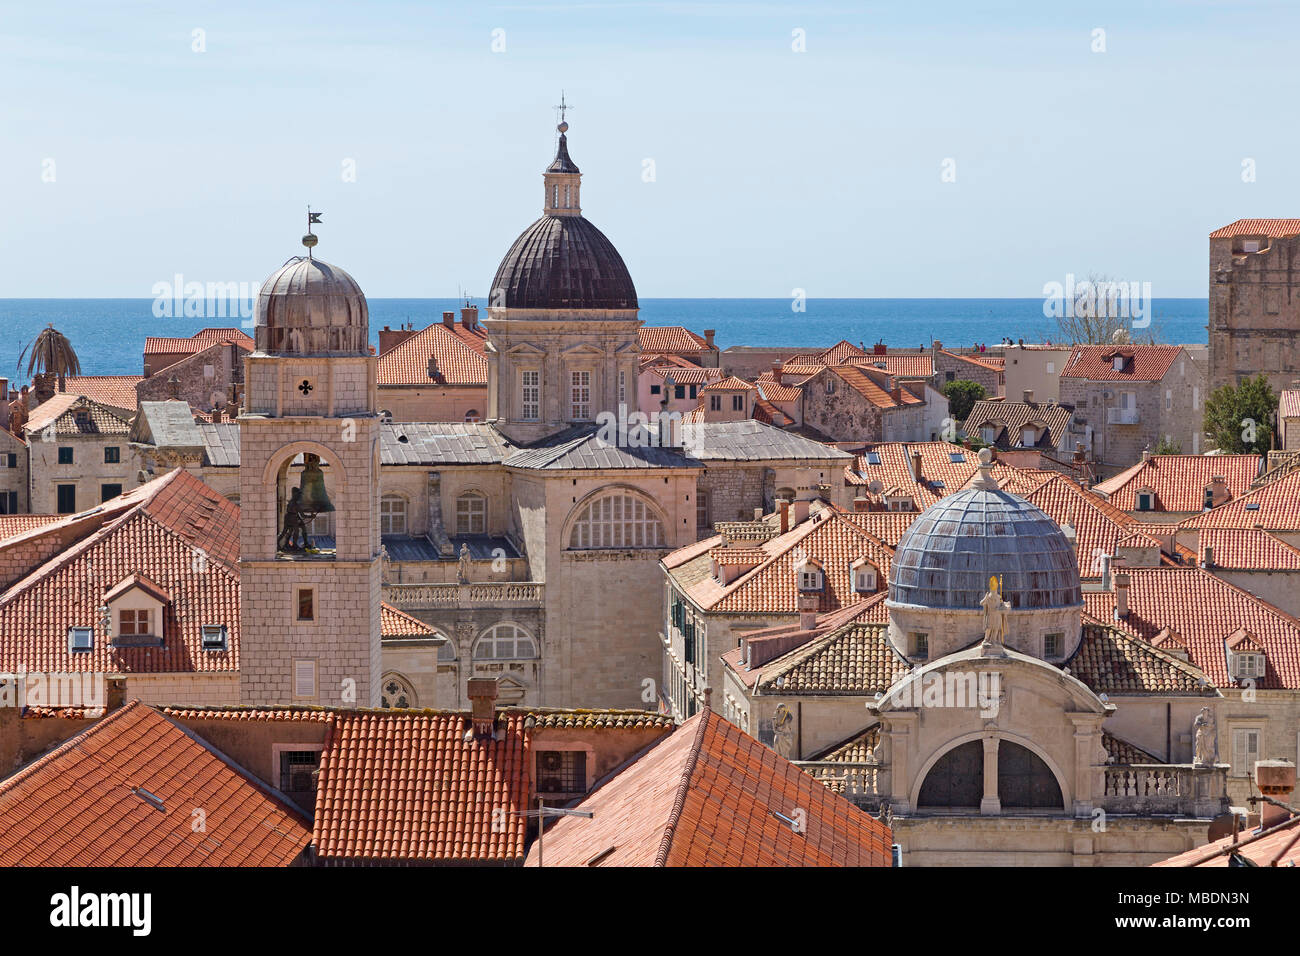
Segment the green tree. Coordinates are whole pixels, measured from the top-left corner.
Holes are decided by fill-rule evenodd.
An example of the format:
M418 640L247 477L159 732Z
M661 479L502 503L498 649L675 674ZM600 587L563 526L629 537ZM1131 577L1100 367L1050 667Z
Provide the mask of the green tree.
M1153 455L1182 455L1182 447L1180 443L1173 442L1168 436L1163 436L1152 451Z
M1215 390L1205 403L1204 428L1217 448L1226 453L1247 453L1266 454L1273 444L1273 431L1278 399L1263 373L1245 381L1238 386L1225 385Z
M944 384L942 391L950 403L950 411L949 416L955 421L964 422L969 415L974 404L987 396L983 386L976 382L965 380L955 380Z

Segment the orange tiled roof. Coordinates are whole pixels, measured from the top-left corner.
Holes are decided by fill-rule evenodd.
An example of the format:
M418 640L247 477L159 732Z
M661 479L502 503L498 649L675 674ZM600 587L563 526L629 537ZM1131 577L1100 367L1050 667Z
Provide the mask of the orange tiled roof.
M1259 529L1204 528L1197 533L1196 563L1203 563L1207 557L1207 548L1213 548L1213 567L1231 570L1276 570L1281 571L1300 570L1300 551L1266 531Z
M848 359L844 364L881 367L895 376L909 378L930 378L934 376L933 356L928 353L888 353L884 354L867 354L860 357Z
M797 648L805 646L851 622L857 621L879 624L889 623L884 601L888 592L882 591L864 600L837 610L817 615L813 627L805 629L800 622L788 623L744 633L740 638L740 646L731 649L721 655L722 661L745 686L752 688L764 673L765 666Z
M1248 528L1261 527L1267 530L1300 530L1300 469L1281 476L1207 512L1185 519L1179 523L1179 528Z
M1182 351L1182 347L1175 345L1128 345L1118 346L1096 345L1074 346L1060 376L1101 381L1160 381L1168 372L1170 367ZM1112 359L1117 353L1132 358L1123 371L1114 370Z
M1255 682L1259 689L1300 689L1300 622L1259 598L1199 568L1129 568L1129 615L1117 621L1114 616L1115 596L1113 592L1083 592L1088 614L1097 619L1149 642L1165 628L1171 628L1185 639L1190 659L1217 687L1233 687L1236 683L1227 670L1225 643L1239 628L1245 628L1263 645L1267 672Z
M1300 417L1300 389L1286 389L1281 392L1279 399L1279 420Z
M891 830L708 709L691 719L585 799L578 808L594 813L592 818L561 817L545 835L545 864L567 866L889 866ZM799 834L776 814L804 822ZM538 866L536 843L525 865Z
M1097 618L1104 621L1102 625L1085 622L1081 642L1075 653L1066 663L1072 674L1096 692L1112 694L1213 695L1213 688L1201 687L1202 670L1193 663L1184 662L1173 655L1111 625L1110 618ZM1094 604L1088 603L1090 613Z
M848 365L831 368L828 373L836 375L855 391L878 408L893 409L924 403L924 399L918 397L905 389L899 389L896 399L882 382L868 372L864 366ZM880 375L886 374L873 369Z
M387 639L404 638L432 638L438 636L437 630L423 621L386 603L381 603L381 629L382 637Z
M787 402L798 401L802 395L801 388L785 383L776 383L772 371L766 371L759 376L755 383L763 397L772 402Z
M1098 578L1101 574L1100 555L1113 555L1119 542L1131 535L1137 522L1134 518L1095 495L1082 489L1069 477L1059 474L1052 474L1036 488L1027 492L1024 497L1042 510L1060 525L1069 523L1074 527L1077 537L1077 550L1080 575L1085 578Z
M1265 829L1246 830L1235 836L1226 836L1216 841L1153 864L1158 867L1227 867L1245 861L1256 866L1271 867L1300 867L1300 815L1293 815L1288 820Z
M1102 744L1108 755L1108 762L1123 765L1129 764L1164 763L1165 761L1120 738L1116 737L1103 729Z
M141 376L118 375L114 376L75 376L66 378L66 392L85 396L103 404L117 408L134 409L138 407L136 385L145 379Z
M791 651L784 656L764 666L756 685L760 692L770 694L847 696L862 695L884 690L909 671L910 665L894 649L888 639L886 624L857 621L841 627L822 639Z
M977 453L958 445L946 442L922 442L908 443L889 442L865 445L845 471L846 484L854 487L855 494L879 505L881 497L869 491L870 482L880 481L883 488L899 486L910 492L919 511L941 498L960 490L976 473L978 466ZM912 453L921 454L921 483L912 478ZM879 456L880 464L869 464L868 451Z
M440 320L409 337L380 356L377 363L378 385L385 386L430 385L435 384L458 386L485 386L488 378L488 366L485 349L486 331L480 326L467 330L460 322L449 328ZM429 376L430 357L436 358L436 377Z
M498 721L496 739L465 738L472 725L467 715L429 712L382 712L356 711L335 713L322 757L315 812L315 838L320 859L440 862L510 862L523 860L529 798L528 744L523 715L515 712Z
M19 515L0 515L0 541L37 529L62 520L64 516L58 515L42 515L23 514Z
M1209 234L1210 239L1260 235L1270 238L1284 238L1300 234L1300 219L1272 219L1248 218L1238 220Z
M940 350L942 354L980 367L991 371L1000 372L1004 372L1004 359L992 356L978 359L970 355L957 353L946 350Z
M311 826L301 812L234 767L224 756L153 709L135 701L101 719L89 729L0 783L0 866L288 866L311 841ZM204 828L192 827L194 808L204 810Z
M656 366L646 370L661 379L671 376L676 384L705 384L722 377L721 371L717 369L694 366L685 367L671 366Z
M845 340L840 341L817 356L816 361L826 365L839 365L868 355L863 349Z
M752 390L756 386L733 375L714 382L706 386L702 391L743 390Z
M176 470L105 505L107 520L75 543L35 567L0 595L0 671L24 669L57 672L150 673L173 672L236 672L239 666L238 508L185 471ZM105 591L137 573L145 576L173 599L164 609L160 647L114 646L98 626ZM202 650L201 625L224 624L228 630L226 651ZM70 651L68 629L72 627L95 627L94 648L88 652ZM72 526L70 520L94 521L78 515L27 533L32 537ZM26 536L5 541L6 548L27 540Z
M638 329L639 344L643 352L666 353L696 353L707 350L708 346L703 337L681 326L644 326Z
M255 341L241 329L232 327L209 327L201 330L190 337L162 337L150 336L145 339L144 354L193 354L220 342L227 341L251 352L255 347Z
M1245 454L1219 455L1155 455L1096 485L1094 489L1123 511L1137 510L1137 492L1142 489L1151 489L1155 494L1154 511L1200 513L1204 504L1205 490L1216 476L1224 476L1229 495L1235 498L1249 491L1252 483L1258 476L1263 462L1262 456Z

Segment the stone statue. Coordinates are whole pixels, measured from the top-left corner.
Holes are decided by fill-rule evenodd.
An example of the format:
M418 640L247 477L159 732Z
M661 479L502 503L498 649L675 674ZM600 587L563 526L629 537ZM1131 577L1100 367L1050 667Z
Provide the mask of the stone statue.
M471 555L467 543L462 543L459 556L457 579L459 584L468 584L471 561Z
M1000 596L997 578L991 576L989 580L989 590L980 602L983 609L984 642L981 649L987 651L996 648L1000 649L1004 641L1006 629L1006 613L1010 605Z
M785 703L780 703L776 708L773 719L774 744L773 748L780 756L790 759L793 751L794 737L794 718L793 714Z
M280 551L291 552L301 552L307 548L307 539L306 524L301 511L301 488L296 487L292 489L290 500L286 506L282 527L277 546Z
M1193 765L1201 767L1210 767L1214 765L1217 757L1216 723L1211 707L1205 706L1200 711L1194 721L1194 754Z

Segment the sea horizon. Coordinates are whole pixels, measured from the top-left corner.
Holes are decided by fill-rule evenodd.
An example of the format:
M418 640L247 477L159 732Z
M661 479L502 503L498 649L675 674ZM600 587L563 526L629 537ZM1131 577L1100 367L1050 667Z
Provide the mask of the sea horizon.
M744 346L813 349L845 340L868 347L878 342L894 348L922 348L935 339L950 347L996 346L1005 338L1035 343L1061 340L1056 320L1044 314L1044 298L891 297L887 298L810 298L798 303L788 298L693 297L689 298L641 298L639 315L646 326L682 325L698 333L713 328L718 347ZM205 327L241 327L251 334L253 326L248 303L219 309L224 303L206 302L203 315L155 315L155 299L115 297L89 298L0 298L0 377L26 381L25 368L18 372L19 353L49 323L68 336L81 362L83 375L141 375L144 342L147 336L186 337ZM1136 330L1171 344L1206 344L1207 298L1153 298L1151 327ZM459 310L466 300L453 298L368 297L371 344L377 346L379 330L409 323L418 329L440 320L443 310ZM484 312L485 300L469 299Z

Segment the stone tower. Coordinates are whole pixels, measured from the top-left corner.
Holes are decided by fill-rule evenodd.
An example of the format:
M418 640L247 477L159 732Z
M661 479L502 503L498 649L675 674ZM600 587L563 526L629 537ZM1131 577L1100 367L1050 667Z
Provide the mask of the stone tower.
M561 122L556 157L544 172L544 214L518 237L501 262L491 286L485 327L488 337L488 418L513 440L527 443L574 424L595 421L600 412L637 411L638 328L640 324L636 291L623 260L611 242L581 214L579 199L581 173L566 149L568 124Z
M376 361L368 347L368 305L358 285L345 271L311 256L316 236L303 237L310 254L290 259L262 285L256 308L256 348L246 359L246 397L240 420L241 588L241 703L254 705L302 703L328 705L378 706L379 701L381 572L378 509L379 434L376 413ZM317 462L332 512L325 510L309 530L321 531L306 544L287 527L286 506L309 497L303 490L313 481L302 477Z

